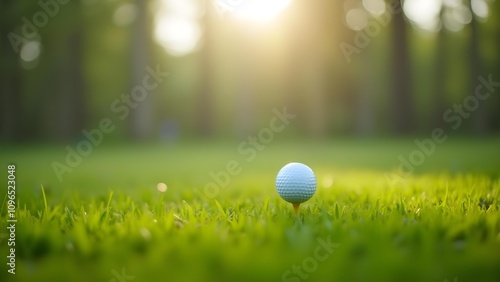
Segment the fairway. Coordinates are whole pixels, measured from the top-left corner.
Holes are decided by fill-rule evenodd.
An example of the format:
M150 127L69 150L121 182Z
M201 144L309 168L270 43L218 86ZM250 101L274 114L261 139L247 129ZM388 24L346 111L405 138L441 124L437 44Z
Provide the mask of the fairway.
M59 182L51 166L54 161L64 162L66 152L63 146L45 146L5 147L1 148L3 175L7 180L7 164L16 164L17 209L16 214L16 275L5 280L8 274L3 262L0 281L437 281L499 281L500 275L500 216L498 199L500 186L498 170L500 157L499 139L478 140L450 138L409 175L396 182L390 182L386 176L397 169L399 155L407 156L418 148L412 140L375 140L285 141L276 140L257 153L254 158L237 153L239 142L193 142L174 144L115 145L98 147ZM284 164L295 161L306 163L315 171L318 185L315 196L301 206L299 216L294 216L292 206L277 195L274 182L277 173ZM0 253L7 254L7 204L4 200L1 213ZM157 190L157 183L165 183L168 188L165 193ZM226 169L229 162L234 169Z
M0 282L469 282L500 282L500 14L500 0L148 0L76 1L60 0L0 1L0 223Z

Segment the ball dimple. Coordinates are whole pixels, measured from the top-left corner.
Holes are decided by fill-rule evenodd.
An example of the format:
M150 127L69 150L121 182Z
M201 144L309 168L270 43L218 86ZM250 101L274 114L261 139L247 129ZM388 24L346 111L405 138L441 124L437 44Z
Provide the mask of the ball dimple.
M304 164L300 163L289 163L282 168L279 172L276 179L276 186L278 194L286 201L292 203L302 203L310 199L315 193L317 184L315 175L311 168Z

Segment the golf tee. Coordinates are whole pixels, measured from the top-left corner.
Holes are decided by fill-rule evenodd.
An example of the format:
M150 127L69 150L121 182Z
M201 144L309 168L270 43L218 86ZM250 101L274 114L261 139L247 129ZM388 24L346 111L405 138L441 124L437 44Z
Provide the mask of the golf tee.
M293 205L295 215L298 215L299 211L300 203L295 203L291 204Z

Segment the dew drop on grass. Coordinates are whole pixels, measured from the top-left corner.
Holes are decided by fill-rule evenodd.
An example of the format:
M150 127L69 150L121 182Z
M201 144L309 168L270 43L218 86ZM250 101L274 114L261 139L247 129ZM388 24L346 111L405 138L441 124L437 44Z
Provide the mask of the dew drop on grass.
M164 183L158 183L157 186L157 190L161 192L166 192L167 190L167 185Z

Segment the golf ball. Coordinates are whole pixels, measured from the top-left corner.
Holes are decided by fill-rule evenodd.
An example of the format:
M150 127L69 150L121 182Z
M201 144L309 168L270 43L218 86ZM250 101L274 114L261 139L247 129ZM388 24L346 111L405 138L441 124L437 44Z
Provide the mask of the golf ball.
M285 200L293 204L300 204L310 199L315 193L317 184L315 175L311 168L304 164L293 162L295 163L290 163L284 166L279 172L276 179L276 186L278 194Z

